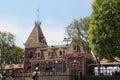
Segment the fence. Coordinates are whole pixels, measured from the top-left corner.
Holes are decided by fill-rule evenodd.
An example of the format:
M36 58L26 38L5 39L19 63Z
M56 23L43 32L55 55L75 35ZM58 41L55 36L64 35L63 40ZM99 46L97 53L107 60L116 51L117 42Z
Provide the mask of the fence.
M37 79L40 80L79 80L77 79L76 78L75 76L68 76L66 75L62 76L64 75L60 76L62 75L58 75L56 76L41 76ZM32 77L11 77L13 78L8 77L4 80L32 80ZM0 80L2 80L1 78Z
M120 80L120 76L84 76L80 77L80 79L78 80Z

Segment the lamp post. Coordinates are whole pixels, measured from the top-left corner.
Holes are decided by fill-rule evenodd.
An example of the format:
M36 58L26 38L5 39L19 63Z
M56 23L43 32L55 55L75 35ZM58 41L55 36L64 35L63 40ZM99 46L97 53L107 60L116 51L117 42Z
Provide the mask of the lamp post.
M34 72L35 70L35 75L33 76L33 80L38 80L38 70L39 72L38 66L36 66Z
M58 61L56 59L55 64L55 73L57 76L57 71L58 71L57 67Z

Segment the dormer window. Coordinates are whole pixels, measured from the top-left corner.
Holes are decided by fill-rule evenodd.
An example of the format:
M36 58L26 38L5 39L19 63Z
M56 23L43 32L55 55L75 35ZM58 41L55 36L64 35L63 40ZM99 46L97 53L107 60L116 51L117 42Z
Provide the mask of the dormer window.
M75 51L79 52L80 50L80 49L79 45L73 45L73 51Z

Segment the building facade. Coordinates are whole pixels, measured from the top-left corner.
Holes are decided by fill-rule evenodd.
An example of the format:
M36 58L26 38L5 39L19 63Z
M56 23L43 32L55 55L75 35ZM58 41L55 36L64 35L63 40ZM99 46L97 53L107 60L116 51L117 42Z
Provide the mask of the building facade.
M82 50L81 50L79 45L73 42L72 42L68 45L62 45L48 46L44 35L41 28L41 23L39 22L35 22L35 25L31 33L26 41L24 45L25 45L25 49L24 64L24 72L29 73L33 73L35 69L35 67L38 67L38 72L39 70L40 74L45 74L49 73L52 74L56 73L63 74L71 74L76 73L74 74L82 73L84 76L87 72L87 66L93 58L91 54L87 53L86 53Z

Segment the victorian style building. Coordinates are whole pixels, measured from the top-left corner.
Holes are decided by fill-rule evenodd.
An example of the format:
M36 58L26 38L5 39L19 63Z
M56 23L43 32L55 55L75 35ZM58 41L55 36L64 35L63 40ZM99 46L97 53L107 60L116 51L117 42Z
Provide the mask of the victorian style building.
M84 52L84 50L82 50L81 46L71 41L72 42L68 45L58 45L48 46L44 35L41 28L41 24L38 20L36 23L35 21L35 25L31 33L26 41L24 45L25 45L25 51L24 60L24 64L17 64L7 65L3 66L2 70L7 73L11 73L10 74L12 73L10 72L17 73L17 76L33 76L34 71L37 69L38 69L39 75L72 75L78 74L77 75L83 74L81 75L97 75L97 64L92 62L94 61L92 55L89 53ZM101 60L103 61L100 61L101 66L101 70L102 74L106 75L110 75L113 73L111 72L119 71L120 69L120 63L118 62L110 62L105 60ZM114 68L116 69L113 69Z
M84 76L87 72L87 67L89 66L87 66L93 58L91 54L87 53L86 53L82 50L81 50L79 45L71 41L72 42L68 45L49 46L48 46L44 35L41 28L41 24L39 21L35 22L35 25L31 33L26 41L24 45L25 45L25 50L24 67L24 72L29 73L33 73L35 69L35 67L38 67L38 71L42 74L42 73L46 73L48 72L52 74L56 73L54 72L63 74L65 73L70 74L74 72L75 74L77 71L77 75L78 73L82 73Z

